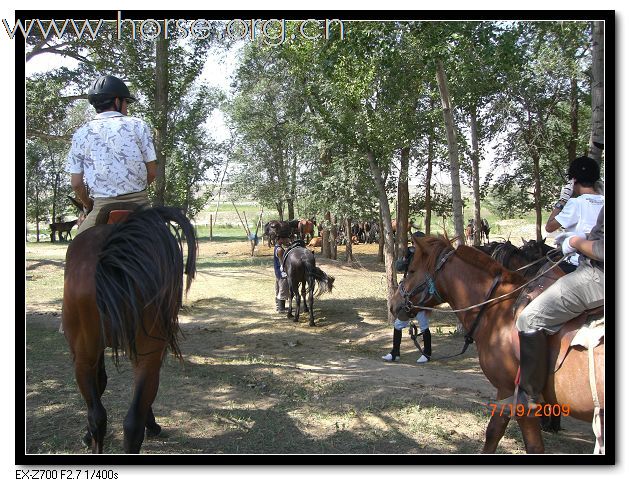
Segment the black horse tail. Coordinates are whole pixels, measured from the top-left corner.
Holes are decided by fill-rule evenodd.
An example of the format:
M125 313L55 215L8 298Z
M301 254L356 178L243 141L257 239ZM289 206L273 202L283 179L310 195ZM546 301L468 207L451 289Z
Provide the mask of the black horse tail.
M137 357L136 336L139 331L149 333L145 325L158 329L170 350L180 359L178 312L181 308L184 288L182 272L187 275L185 289L187 293L195 275L196 268L197 242L193 226L180 209L171 207L155 207L134 212L123 222L116 226L103 245L96 268L96 297L102 331L105 336L105 321L110 324L109 336L116 364L118 364L118 354L121 349L131 358ZM187 256L185 266L182 239L187 242Z
M332 292L334 282L335 278L326 274L326 273L319 268L317 268L314 264L307 260L305 263L306 270L308 275L309 283L310 287L314 289L315 282L317 285L317 290L314 294L314 296L318 296L324 292Z

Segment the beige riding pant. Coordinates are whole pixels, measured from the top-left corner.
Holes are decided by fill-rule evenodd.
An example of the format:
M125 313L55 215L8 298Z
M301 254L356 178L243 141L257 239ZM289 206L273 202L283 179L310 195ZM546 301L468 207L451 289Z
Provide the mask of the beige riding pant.
M77 233L78 234L95 225L96 219L101 209L108 204L119 202L126 202L138 204L140 206L149 206L150 204L146 190L144 191L112 197L95 198L93 209L79 227Z

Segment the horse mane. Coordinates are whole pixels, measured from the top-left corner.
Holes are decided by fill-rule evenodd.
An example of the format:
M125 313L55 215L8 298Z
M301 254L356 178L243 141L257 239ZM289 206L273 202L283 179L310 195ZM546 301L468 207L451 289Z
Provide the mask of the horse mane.
M423 258L425 269L430 272L434 271L440 259L447 250L455 250L457 255L463 259L468 263L485 272L495 275L501 275L502 282L519 284L523 282L522 276L507 269L488 255L472 247L460 245L456 250L452 245L449 239L444 236L427 236L417 241L421 246L422 252L426 254L426 258Z

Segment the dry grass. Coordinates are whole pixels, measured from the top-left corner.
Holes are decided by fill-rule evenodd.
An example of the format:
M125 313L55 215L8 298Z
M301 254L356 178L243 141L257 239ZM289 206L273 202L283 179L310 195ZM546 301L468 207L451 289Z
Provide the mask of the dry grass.
M487 420L485 403L494 397L492 388L479 369L474 348L463 358L420 366L416 365L417 352L410 341L403 341L402 363L384 364L380 357L390 349L391 329L386 323L385 286L382 269L375 259L376 244L354 247L358 262L351 266L318 258L318 265L336 278L334 291L315 301L316 328L309 327L305 315L298 324L274 312L273 273L270 248L259 248L251 258L249 242L200 242L199 272L181 314L184 363L168 358L164 363L154 412L164 431L160 437L145 440L142 453L283 453L478 453L482 446ZM26 453L86 453L80 441L85 424L86 412L74 380L70 355L62 335L57 332L60 316L65 245L29 244L27 249L26 379ZM108 453L122 453L122 423L131 395L131 367L125 360L118 371L107 358L109 381L104 397L109 426L105 446ZM588 424L564 419L565 432L544 437L549 453L591 453L592 439ZM463 338L451 334L455 321L449 314L433 314L434 354L447 356L460 350ZM499 453L511 454L524 452L517 426L512 423L499 447Z

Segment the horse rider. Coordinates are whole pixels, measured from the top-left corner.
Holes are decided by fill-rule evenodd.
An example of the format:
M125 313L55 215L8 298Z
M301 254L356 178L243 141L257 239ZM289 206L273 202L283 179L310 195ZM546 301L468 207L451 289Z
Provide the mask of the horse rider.
M284 247L290 244L289 238L285 237L278 237L274 246L274 268L276 279L275 287L276 301L276 308L277 312L281 313L285 312L285 301L290 298L289 289L289 285L286 272L285 272L282 264L285 251Z
M568 171L569 183L562 188L560 198L554 206L544 229L550 233L562 228L566 231L560 235L561 240L570 235L585 237L596 223L598 215L604 204L604 196L598 192L597 184L600 176L600 168L598 163L590 157L583 156L575 159L571 164ZM574 271L579 264L577 252L568 257L567 263L563 262L560 266L566 273Z
M576 270L558 279L528 305L524 309L517 319L516 326L518 330L520 349L520 381L515 404L523 404L529 409L535 409L540 401L539 397L545 386L548 376L547 336L558 332L565 323L586 311L604 305L604 259L605 255L604 234L604 207L602 206L595 225L586 237L569 234L562 240L562 250L565 255L579 253L579 264Z
M429 361L432 352L431 341L431 334L429 327L428 312L423 310L418 312L415 318L423 339L423 349L421 355L416 362L419 363L425 363ZM402 339L402 330L409 326L409 321L402 321L397 317L394 323L393 340L393 346L391 351L382 357L383 360L390 362L400 360L400 346ZM408 269L415 251L415 247L412 243L407 249L405 255L396 262L396 270L404 272L404 279L407 275ZM418 238L426 236L420 231L416 231L413 236ZM410 327L410 333L413 331Z
M72 145L67 158L66 169L71 175L71 185L77 197L89 213L77 232L82 232L95 224L96 218L102 207L113 202L127 202L141 206L150 206L146 190L149 184L155 179L157 172L156 155L149 126L141 119L127 115L128 104L136 100L122 80L112 75L103 75L94 81L88 91L88 100L97 112L96 116L77 130L72 139Z

